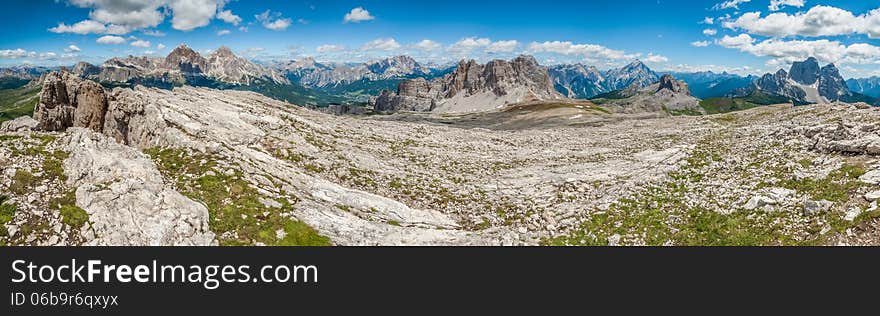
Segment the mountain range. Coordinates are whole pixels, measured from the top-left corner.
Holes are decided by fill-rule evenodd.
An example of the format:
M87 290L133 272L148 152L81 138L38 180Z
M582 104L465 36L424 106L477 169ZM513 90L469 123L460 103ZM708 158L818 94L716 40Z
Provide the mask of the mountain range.
M737 97L744 97L759 92L788 98L794 102L803 104L818 103L826 103L838 101L849 102L861 102L876 103L876 99L851 91L848 87L846 82L840 74L838 68L832 63L820 68L819 61L815 58L811 57L801 62L794 62L788 72L782 69L773 74L766 74L747 87L735 90L730 96Z
M184 85L217 88L255 91L274 98L309 107L320 107L333 104L367 104L371 97L378 96L391 103L400 102L401 98L424 97L424 89L430 88L434 100L449 93L445 87L436 88L433 83L457 72L468 71L463 66L478 66L465 60L454 66L423 64L408 56L399 56L362 63L324 63L308 57L297 60L280 61L262 65L235 55L228 47L220 47L205 57L185 44L173 49L166 57L136 57L112 58L99 65L81 62L72 67L72 72L80 77L95 80L107 86L126 86L141 85L165 88ZM724 72L656 72L638 60L622 67L605 70L579 63L544 66L530 62L525 63L542 69L546 72L553 90L568 98L587 99L601 97L631 88L637 90L659 82L662 75L668 74L688 84L690 95L700 99L757 97L772 102L787 100L800 104L840 101L876 103L875 97L880 96L880 81L878 77L844 80L833 63L821 68L815 57L793 64L789 71L783 70L759 77L738 75ZM22 86L29 80L36 79L55 68L21 66L0 69L4 89ZM402 105L398 103L390 108L432 108L438 105ZM395 91L396 95L381 92L385 90ZM401 90L400 83L408 81ZM488 65L494 67L495 60Z

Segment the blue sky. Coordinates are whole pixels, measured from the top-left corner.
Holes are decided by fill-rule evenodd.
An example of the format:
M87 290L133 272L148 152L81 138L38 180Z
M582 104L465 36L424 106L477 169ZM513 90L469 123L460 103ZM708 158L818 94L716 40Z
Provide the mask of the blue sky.
M408 53L423 62L450 63L466 57L481 60L512 57L522 53L533 54L546 64L580 62L604 69L639 59L659 70L710 70L757 74L787 67L789 62L811 56L838 64L846 76L855 77L880 74L880 9L879 1L768 0L726 0L691 1L679 0L511 1L418 1L180 0L4 0L0 13L0 66L28 63L42 65L71 65L80 60L99 63L113 56L138 55L163 56L182 42L204 53L225 44L240 54L261 62L315 56L318 60L357 62Z

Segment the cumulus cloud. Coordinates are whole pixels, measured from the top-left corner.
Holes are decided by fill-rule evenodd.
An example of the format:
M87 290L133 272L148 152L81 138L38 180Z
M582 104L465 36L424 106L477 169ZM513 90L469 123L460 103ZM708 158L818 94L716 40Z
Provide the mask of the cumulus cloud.
M165 45L160 43L160 44L157 45L157 50L161 50L165 48L166 47Z
M106 34L119 35L126 34L132 31L156 27L164 21L166 14L172 16L172 27L178 30L187 31L208 25L215 16L222 15L224 20L234 17L231 12L220 10L228 0L68 0L69 4L77 7L90 9L89 19L70 25L61 23L49 30L57 33L94 34Z
M347 23L351 22L352 23L358 23L364 21L368 21L373 20L376 18L371 15L369 11L366 10L362 7L356 7L344 16L344 22Z
M271 10L267 10L261 14L255 16L256 19L266 28L271 30L278 31L286 30L292 23L292 19L288 18L283 18L281 13L276 12L272 13Z
M148 48L152 45L151 44L149 41L139 40L135 40L137 41L133 41L130 45L135 47Z
M413 48L422 51L428 52L437 50L441 48L442 46L438 43L434 41L426 39L423 40L418 42L412 45Z
M83 35L88 34L103 34L107 32L107 27L102 23L90 20L86 20L70 25L63 23L59 23L58 26L49 29L50 32L57 33L71 33Z
M459 54L468 54L477 49L489 47L492 43L491 39L485 38L480 38L470 37L461 40L457 42L450 46L447 50L452 53Z
M546 52L564 55L571 55L580 56L587 59L622 60L638 58L638 54L627 54L623 51L611 49L600 45L590 44L577 44L567 41L550 41L541 43L534 42L529 45L529 51L536 53Z
M498 41L491 44L486 48L486 52L491 53L510 53L514 52L519 45L519 42L515 40L508 40L506 41Z
M216 33L218 36L222 36L230 34L232 32L229 30L221 30Z
M704 29L702 33L705 35L709 36L713 36L717 34L717 30L715 29Z
M752 1L750 0L729 0L717 4L712 8L715 10L735 9L739 10L739 5L743 3L747 3Z
M29 53L29 52L20 48L12 50L7 49L5 50L0 50L0 58L5 58L14 59L19 58L28 57Z
M710 42L708 41L696 41L691 43L691 45L695 47L706 47L710 45Z
M237 26L238 25L242 22L242 20L239 16L232 13L231 10L225 10L223 11L222 11L217 14L217 18L227 23L229 23Z
M708 71L711 71L717 73L727 72L745 76L748 75L758 73L762 73L763 71L746 66L734 67L708 64L710 65L700 65L678 64L675 65L668 65L657 70L672 72L689 73Z
M146 30L142 32L144 35L158 37L164 37L166 34L163 32L156 30Z
M711 17L705 17L702 23L705 24L711 25L715 23L715 19Z
M880 9L876 9L862 15L856 15L849 11L834 7L818 5L805 12L791 14L779 12L770 14L766 16L762 16L761 12L752 12L746 13L737 18L723 23L723 27L735 30L743 30L751 34L775 37L785 37L800 36L809 37L832 36L856 34L865 34L872 38L880 38Z
M81 50L78 46L74 45L69 45L68 47L64 49L66 53L67 52L80 52Z
M59 55L53 52L49 52L39 53L32 51L28 51L21 48L11 50L9 49L4 50L0 50L0 58L7 59L15 59L24 58L46 60L51 60L68 59L77 57L78 55L74 53L66 53L59 56Z
M771 0L770 4L768 8L772 11L777 11L785 7L786 6L798 7L799 8L804 6L806 1L802 0Z
M400 48L401 46L395 39L391 38L380 38L382 39L377 39L364 44L361 48L362 51L390 51L395 50Z
M786 40L773 38L759 42L747 34L742 34L735 37L726 36L718 41L719 46L737 49L755 56L772 58L767 65L777 66L788 64L811 57L815 57L820 61L826 63L872 64L880 63L880 48L866 43L858 43L847 46L839 42L825 39L817 40Z
M112 44L116 45L125 43L126 42L125 38L117 36L107 35L108 36L103 36L97 39L96 42L102 44Z
M316 48L316 52L321 53L325 53L340 52L345 50L345 47L337 45L332 45L328 44L326 45L322 45Z
M656 55L652 53L649 53L648 56L643 59L645 62L654 63L665 63L669 61L667 57L659 55Z

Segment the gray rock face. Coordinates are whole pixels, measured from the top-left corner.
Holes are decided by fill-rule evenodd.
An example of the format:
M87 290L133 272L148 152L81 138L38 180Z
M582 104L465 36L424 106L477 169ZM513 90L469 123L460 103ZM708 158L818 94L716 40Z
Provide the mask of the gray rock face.
M818 90L822 96L831 101L845 101L847 97L851 96L852 92L849 90L845 81L834 64L830 64L821 68L820 72Z
M39 122L38 128L47 131L60 131L72 127L85 127L101 133L103 127L104 115L107 109L107 100L103 88L98 84L91 81L84 81L69 72L64 71L50 73L45 77L39 103L36 107L34 113L34 119Z
M646 87L659 81L660 77L652 70L640 61L636 61L618 69L612 69L605 73L604 77L606 81L605 86L608 91L614 91L623 89L634 85L638 87Z
M821 103L839 101L850 101L853 94L849 89L846 82L842 77L834 64L830 64L820 68L817 60L811 57L805 61L793 63L790 73L780 69L776 74L766 74L754 82L750 87L737 91L731 95L736 97L748 95L756 91L760 91L774 95L787 97L799 103Z
M686 112L692 112L703 113L704 111L699 105L699 100L691 95L688 85L683 81L678 80L670 75L664 75L660 81L646 87L640 88L638 83L635 83L626 89L619 91L618 95L622 99L610 99L608 103L602 104L618 112L625 113L667 112L667 113Z
M416 111L433 111L439 109L443 112L467 112L492 110L506 105L533 100L550 100L564 98L554 88L547 69L539 65L532 56L521 56L511 61L494 60L482 65L473 60L469 61L461 61L455 71L441 78L429 81L420 78L401 82L396 93L384 91L373 102L374 110L381 112L390 112L403 110Z
M70 185L78 188L76 192L76 204L88 213L95 239L87 241L87 245L104 246L206 246L216 244L208 225L209 214L206 207L165 186L163 177L149 157L130 147L122 145L111 139L87 129L74 128L68 131L67 141L70 157L64 161L64 169Z
M28 116L23 116L13 120L0 123L0 131L9 132L21 132L33 130L39 125L39 122Z
M691 94L688 86L685 82L677 80L671 75L664 75L661 79L659 85L658 92L665 89L670 91L674 93L684 94L689 96Z
M791 67L790 72L790 78L799 83L806 85L814 85L820 76L820 67L817 59L811 57L802 62L794 62Z

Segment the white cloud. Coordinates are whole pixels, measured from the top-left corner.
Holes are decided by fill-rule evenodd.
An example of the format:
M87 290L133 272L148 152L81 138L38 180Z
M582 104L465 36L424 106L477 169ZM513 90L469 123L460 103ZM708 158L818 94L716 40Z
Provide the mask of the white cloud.
M880 38L880 9L876 9L862 15L857 16L849 11L834 7L818 5L805 12L791 14L779 12L770 14L764 17L760 12L745 13L736 19L724 22L724 27L735 30L743 30L751 34L775 37L803 36L808 37L833 36L855 34L865 34L872 38Z
M667 57L659 55L654 55L653 53L649 53L648 56L643 59L645 62L654 63L665 63L669 61Z
M227 23L234 24L232 25L238 26L242 21L241 17L232 13L231 10L226 10L222 11L217 14L217 18Z
M447 50L450 52L460 54L467 54L478 48L483 48L487 47L492 44L491 40L487 38L480 38L470 37L461 40L457 42L450 46Z
M702 23L706 24L711 25L715 23L715 19L711 17L705 17Z
M863 64L880 64L880 47L864 43L858 43L847 46L837 41L832 41L824 39L811 41L805 40L794 40L770 39L758 42L746 33L735 37L726 36L717 42L724 47L737 49L755 56L772 58L766 64L773 66L781 66L810 57L814 57L824 63Z
M218 7L223 0L174 0L170 2L170 7L173 13L172 22L172 27L177 30L188 31L208 25L211 19L216 15Z
M575 44L571 42L556 41L539 43L535 41L529 45L529 51L536 53L546 52L564 55L574 55L581 56L588 59L621 60L638 58L638 54L627 54L623 51L611 49L600 45L590 44Z
M339 52L343 51L346 49L342 46L335 45L331 45L327 44L329 45L322 45L316 48L316 52L320 53L324 53Z
M63 23L59 23L58 26L48 29L54 33L71 33L83 35L88 34L101 34L107 32L107 28L104 24L90 20L85 20L71 25L67 25Z
M136 47L147 48L151 46L151 43L148 41L141 40L137 40L133 42L129 45Z
M369 11L366 10L362 7L356 7L344 16L344 22L347 23L351 22L354 23L358 23L364 21L368 21L376 19L371 15Z
M231 31L229 30L221 30L216 33L219 36L227 35L231 33Z
M519 45L519 42L515 40L508 40L506 41L497 41L491 44L486 48L486 52L491 53L510 53L514 52Z
M771 0L770 4L768 8L772 11L777 11L785 7L786 6L798 7L799 8L804 6L806 1L802 0Z
M752 0L729 0L721 3L716 4L713 8L714 10L718 10L731 9L731 8L739 10L739 5L743 3L747 3L751 1Z
M218 15L218 10L222 8L228 0L67 0L70 4L78 7L91 9L88 20L82 21L72 25L61 24L49 30L58 33L97 34L108 34L119 35L126 34L132 31L155 27L162 23L167 15L172 16L172 27L178 30L187 31L208 25L211 19ZM225 14L223 18L231 18ZM223 13L227 11L219 11Z
M161 50L165 48L167 46L165 45L160 43L160 44L157 45L157 50Z
M278 31L286 30L292 23L292 19L288 18L282 18L281 13L274 13L268 10L254 17L261 22L264 27L271 30Z
M401 46L395 39L391 38L381 38L369 42L363 45L361 48L362 51L390 51L395 50L400 48Z
M724 47L731 48L741 48L749 46L755 41L750 35L746 34L740 34L740 35L733 37L725 35L723 38L717 41L718 44Z
M108 36L103 36L97 39L96 42L102 44L112 44L116 45L118 44L122 44L126 42L125 38L117 36L107 35Z
M762 71L752 68L748 66L734 67L714 65L698 65L679 64L675 65L669 65L663 68L657 70L672 72L691 73L709 71L717 73L727 72L744 76L756 73L762 73Z
M131 30L154 27L160 24L164 19L164 14L160 12L160 8L166 5L169 0L130 0L126 1L110 0L70 0L69 2L74 5L83 8L88 8L92 9L89 15L90 19L99 23L111 25L117 27L118 34L124 34Z
M6 49L8 50L0 50L0 58L8 58L13 59L26 57L30 56L28 52L20 48L13 50Z
M696 41L691 43L691 45L695 47L706 47L710 45L710 42L708 41Z
M80 52L81 50L78 46L74 45L69 45L68 47L64 49L66 53L67 52Z
M705 35L709 36L713 36L717 34L717 30L715 29L704 29L702 33Z
M414 47L412 48L422 51L428 52L437 50L441 48L441 44L438 43L431 40L425 39L411 46Z
M164 37L166 34L163 32L156 30L146 30L142 32L144 35L156 37Z

